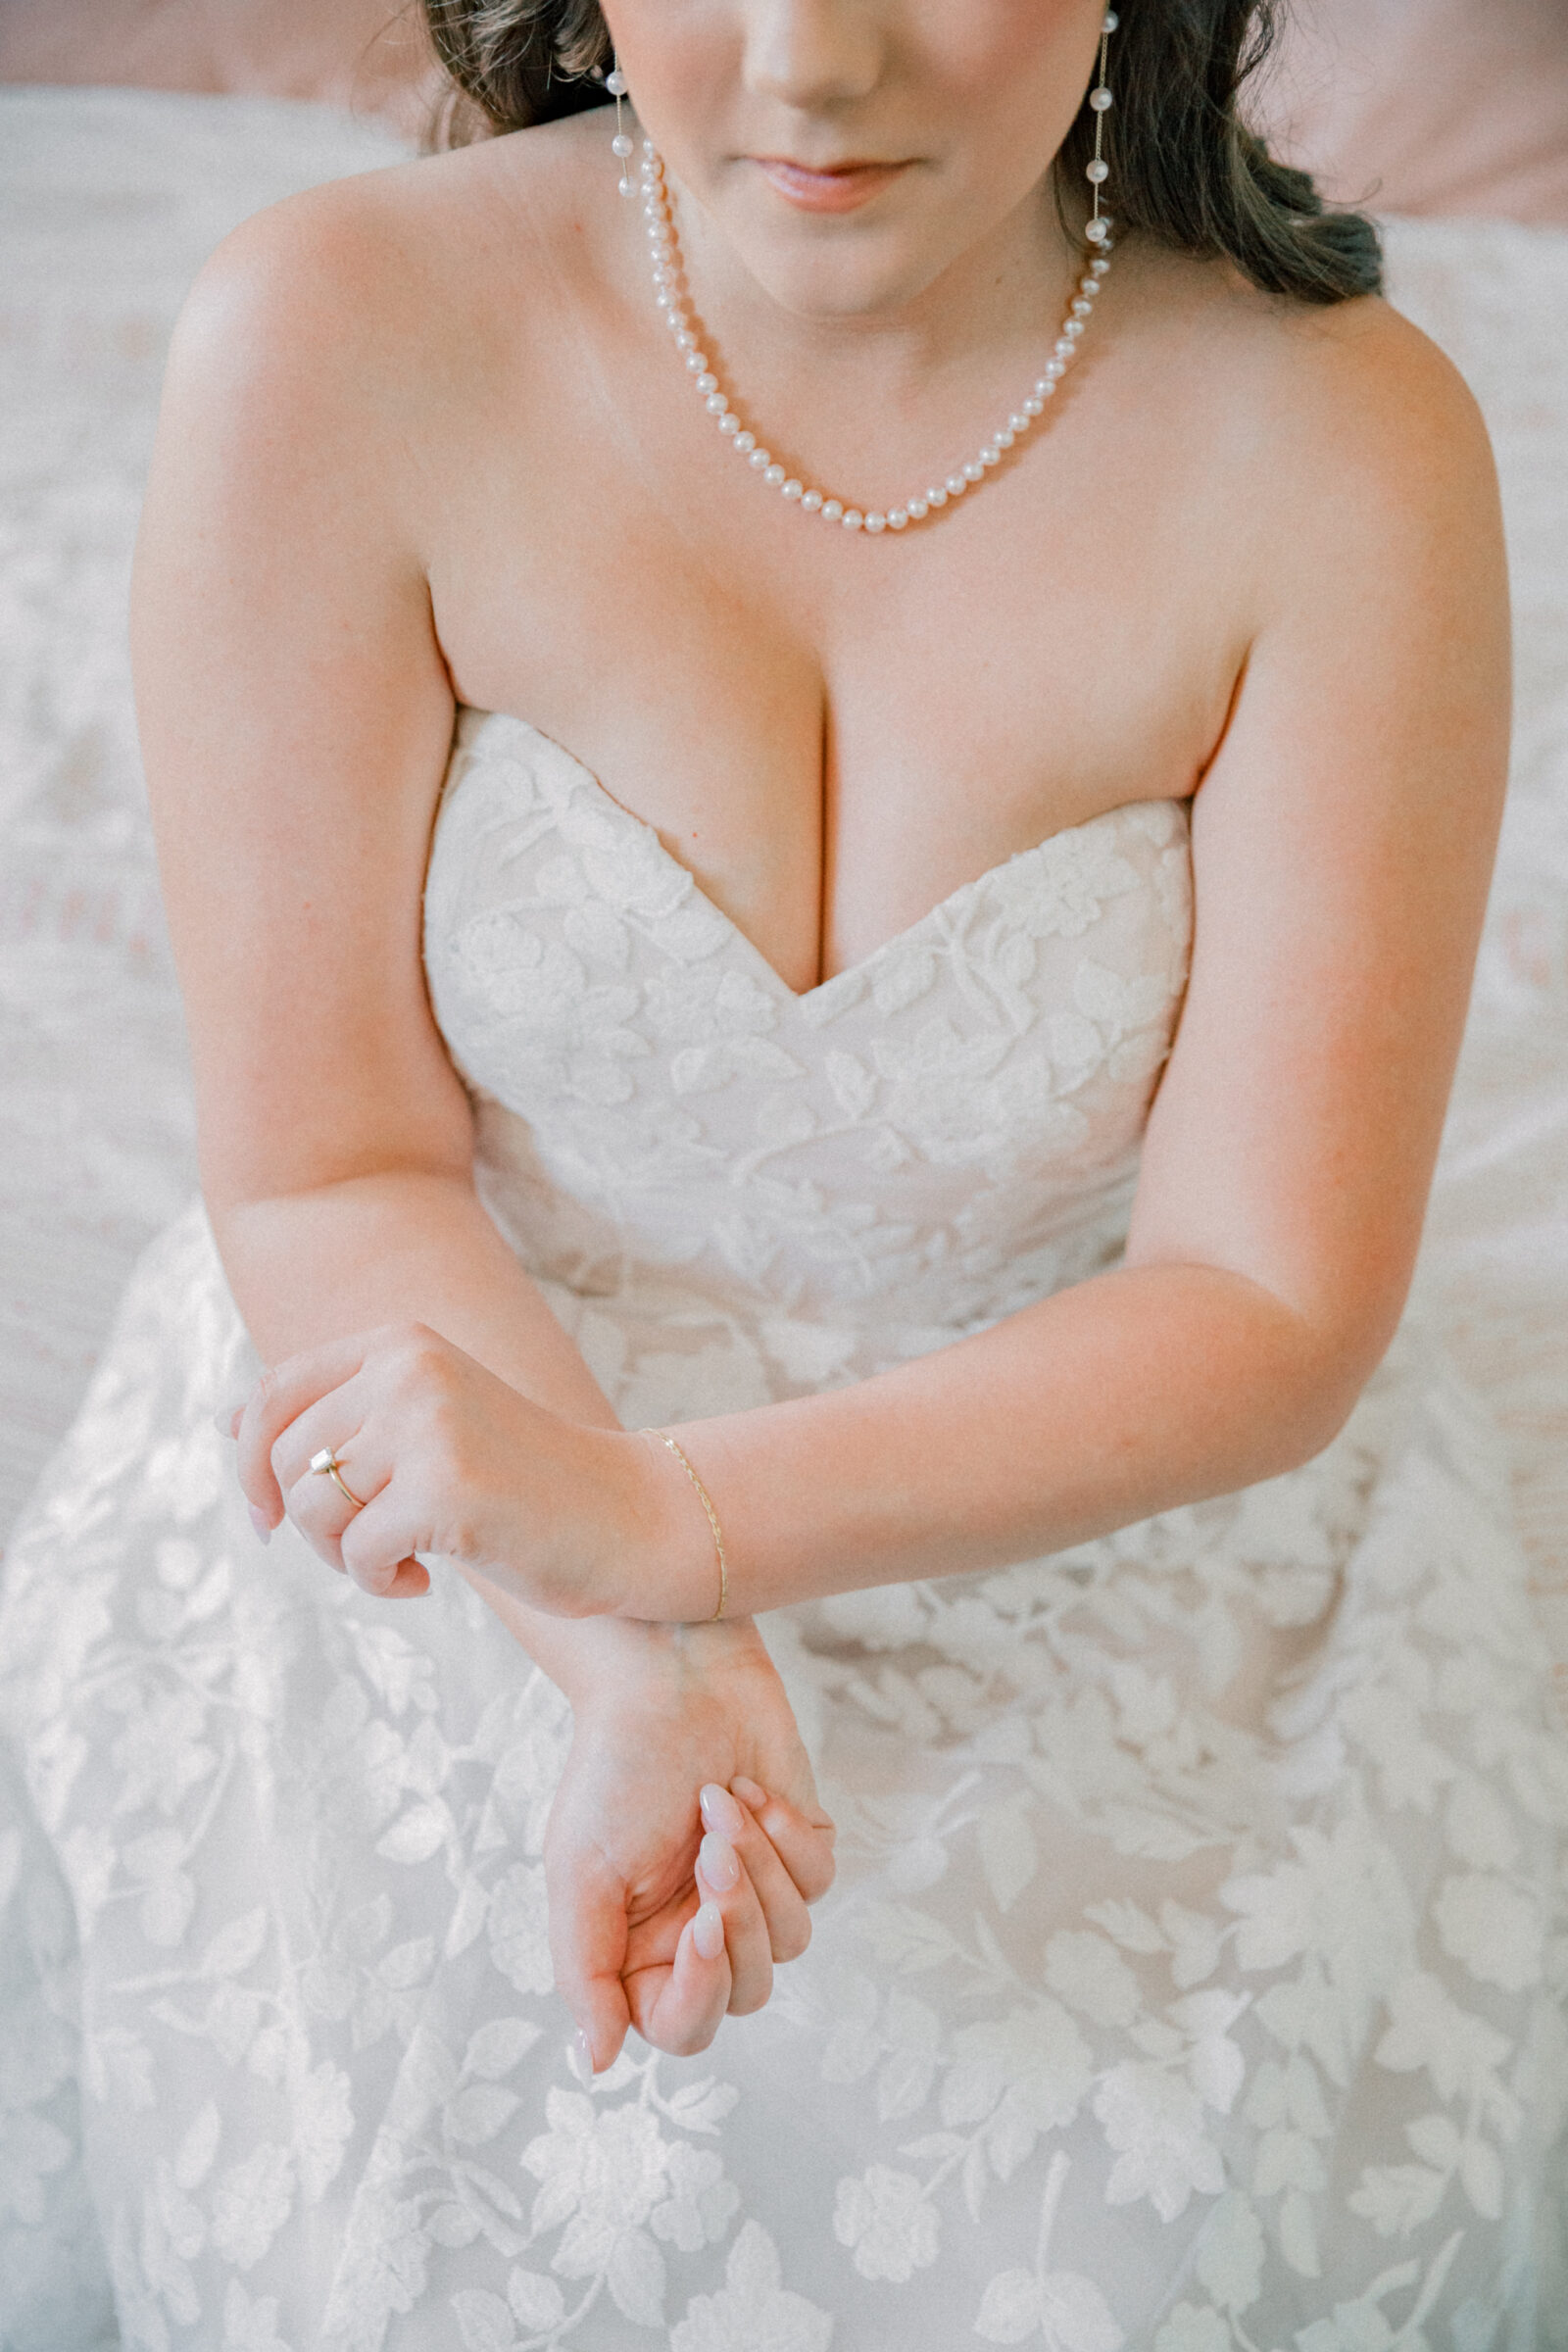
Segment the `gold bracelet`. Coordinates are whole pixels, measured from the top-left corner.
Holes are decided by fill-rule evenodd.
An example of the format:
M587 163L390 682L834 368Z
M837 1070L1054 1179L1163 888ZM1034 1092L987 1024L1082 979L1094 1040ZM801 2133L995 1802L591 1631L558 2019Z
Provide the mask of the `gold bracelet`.
M707 1517L713 1537L719 1574L719 1599L710 1622L715 1622L723 1616L727 1600L728 1583L727 1561L720 1524L714 1507L706 1488L684 1451L674 1439L662 1429L650 1429L643 1432L661 1441L680 1464L697 1494Z

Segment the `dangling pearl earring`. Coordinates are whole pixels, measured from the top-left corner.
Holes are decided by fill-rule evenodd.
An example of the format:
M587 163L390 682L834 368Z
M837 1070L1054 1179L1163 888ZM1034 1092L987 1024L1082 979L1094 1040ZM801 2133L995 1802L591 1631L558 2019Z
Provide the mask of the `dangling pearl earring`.
M634 152L634 142L625 131L623 122L623 103L627 90L626 77L616 63L606 78L605 86L614 100L616 128L612 144L612 153L618 159L620 170L618 188L622 198L631 198L637 193L636 184L630 175L629 161Z
M1102 247L1108 242L1112 223L1102 210L1102 191L1109 175L1109 167L1103 154L1105 117L1113 103L1113 95L1106 81L1109 37L1118 27L1119 20L1114 11L1107 11L1102 21L1097 85L1090 93L1089 104L1096 117L1094 158L1087 167L1087 176L1093 187L1093 211L1085 231L1088 241L1097 247Z

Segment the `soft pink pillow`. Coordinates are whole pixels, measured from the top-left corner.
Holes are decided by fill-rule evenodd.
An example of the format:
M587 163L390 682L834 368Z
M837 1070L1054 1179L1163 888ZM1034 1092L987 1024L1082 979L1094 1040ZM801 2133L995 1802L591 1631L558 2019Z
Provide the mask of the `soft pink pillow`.
M391 116L401 128L419 130L439 86L416 0L0 0L0 81L144 86L200 92L268 95L328 102Z
M1262 96L1262 115L1277 147L1314 171L1327 195L1386 213L1488 215L1568 225L1568 0L1293 0L1284 41Z

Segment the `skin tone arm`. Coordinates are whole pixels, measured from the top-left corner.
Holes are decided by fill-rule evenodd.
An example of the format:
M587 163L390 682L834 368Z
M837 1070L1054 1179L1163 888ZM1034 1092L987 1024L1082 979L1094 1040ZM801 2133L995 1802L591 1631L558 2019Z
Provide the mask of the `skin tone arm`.
M133 619L140 722L195 1061L206 1196L234 1293L264 1359L281 1358L396 1315L437 1331L504 1394L586 1434L616 1430L609 1401L474 1198L469 1108L429 1019L419 963L418 915L426 840L452 730L452 697L432 633L422 573L388 510L387 467L371 462L319 355L344 343L341 316L294 318L294 334L270 333L266 228L237 267L220 263L192 308L176 345L138 555ZM706 2046L726 2009L753 2009L768 1996L772 1962L805 1948L808 1901L831 1881L831 1834L778 1680L751 1622L690 1629L551 1620L489 1585L484 1592L523 1647L572 1699L577 1735L545 1847L558 1982L603 2067L631 2024L671 2051Z
M1150 1122L1125 1267L863 1390L788 1407L768 1437L740 1416L691 1431L693 1456L725 1499L749 1606L824 1571L796 1494L836 1499L830 1554L877 1582L892 1550L909 1573L1045 1551L1183 1501L1230 1491L1309 1458L1336 1431L1387 1347L1408 1287L1464 1015L1505 786L1509 691L1505 570L1491 458L1467 394L1421 347L1396 342L1335 389L1334 446L1311 453L1335 496L1284 493L1270 526L1282 556L1229 730L1195 803L1196 943L1180 1034Z
M1467 998L1505 781L1507 602L1491 457L1466 393L1422 345L1394 329L1373 349L1343 347L1316 446L1298 450L1269 508L1256 637L1228 729L1194 808L1197 943L1181 1031L1151 1119L1126 1263L975 1337L848 1391L688 1425L681 1437L723 1520L738 1605L760 1608L847 1589L1038 1556L1180 1503L1232 1491L1306 1460L1332 1438L1388 1345L1408 1285ZM275 1519L283 1499L322 1551L377 1588L408 1550L459 1537L480 1572L553 1609L674 1617L699 1611L713 1589L712 1544L677 1469L641 1445L489 1406L462 1367L402 1333L297 1360L247 1423L241 1464L253 1499ZM299 1478L310 1450L353 1433L373 1499L356 1521ZM460 1460L420 1452L416 1432L434 1395L462 1396ZM448 1499L460 1478L470 1502L459 1526Z

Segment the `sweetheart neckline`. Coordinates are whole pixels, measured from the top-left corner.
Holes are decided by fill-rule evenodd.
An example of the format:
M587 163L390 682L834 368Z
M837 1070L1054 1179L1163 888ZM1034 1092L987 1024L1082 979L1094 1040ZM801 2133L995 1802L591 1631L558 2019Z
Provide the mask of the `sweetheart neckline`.
M730 936L791 1004L802 1009L862 978L886 956L905 946L955 906L1022 861L1044 857L1062 843L1144 808L1168 808L1182 814L1188 804L1176 796L1121 803L1087 818L1059 828L956 886L922 914L856 961L803 992L793 989L751 937L702 886L688 866L666 847L657 827L618 801L579 757L529 720L511 712L483 710L474 706L458 705L455 747L470 748L473 735L498 725L514 731L559 759L607 809L651 839L660 858L686 878L693 892L718 918Z

